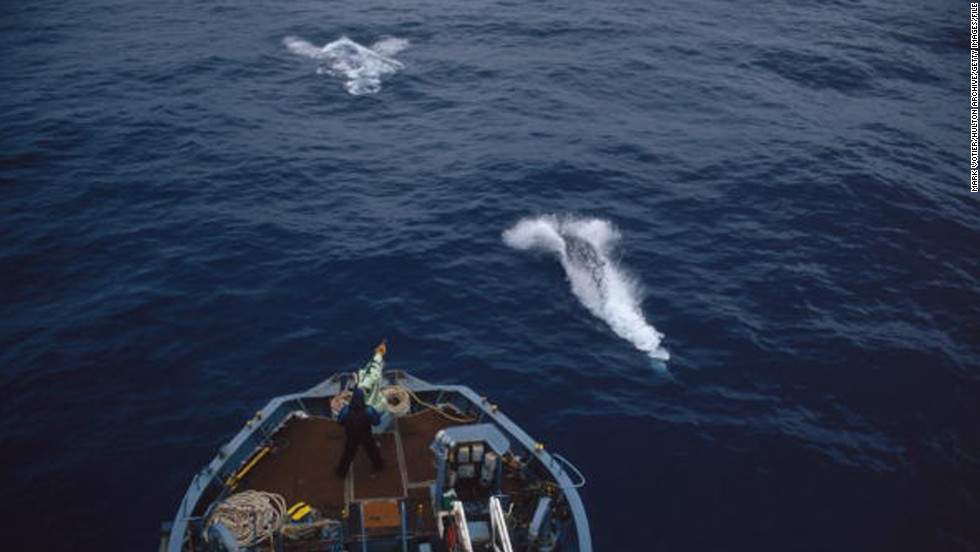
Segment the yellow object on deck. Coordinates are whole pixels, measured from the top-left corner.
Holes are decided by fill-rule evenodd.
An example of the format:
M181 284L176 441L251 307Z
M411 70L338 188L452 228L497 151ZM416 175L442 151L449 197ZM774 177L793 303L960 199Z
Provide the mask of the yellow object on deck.
M287 512L292 520L296 522L303 520L312 510L312 506L302 501L295 504L287 510Z
M237 472L226 480L225 484L227 487L234 488L261 459L270 451L270 447L265 446L259 449L247 463Z

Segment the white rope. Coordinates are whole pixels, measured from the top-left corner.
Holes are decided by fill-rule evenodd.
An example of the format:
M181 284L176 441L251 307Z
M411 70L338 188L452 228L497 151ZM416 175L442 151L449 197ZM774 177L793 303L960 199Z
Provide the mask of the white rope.
M411 406L411 400L407 389L404 386L396 385L383 388L381 392L385 399L388 411L393 415L398 417L403 416L409 413Z
M252 546L272 536L282 527L286 513L285 499L281 495L260 491L248 490L229 497L215 508L205 525L204 534L206 540L212 525L219 522L228 528L240 547Z
M476 420L476 417L459 417L451 415L443 409L424 401L420 398L410 389L401 385L394 385L386 388L391 393L396 393L400 395L406 395L410 397L422 406L434 411L449 420L459 423L471 423ZM407 404L409 401L403 401Z

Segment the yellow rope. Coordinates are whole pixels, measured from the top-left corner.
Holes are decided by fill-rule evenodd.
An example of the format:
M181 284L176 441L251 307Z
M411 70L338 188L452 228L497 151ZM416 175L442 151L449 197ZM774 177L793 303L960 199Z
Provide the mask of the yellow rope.
M410 397L420 405L437 413L447 419L454 422L467 424L475 421L477 417L464 417L454 416L438 406L428 403L420 398L410 389L402 385L390 385L381 390L386 399L390 396L396 396L400 398L399 405L403 404L408 405L406 397ZM334 396L331 401L331 408L335 416L350 398L350 391L344 391ZM410 408L399 406L391 413L396 416L407 414Z
M459 423L471 423L475 421L477 417L468 417L466 418L453 416L436 406L426 402L421 399L410 389L401 385L388 386L388 389L396 389L399 394L404 390L404 392L422 406L434 411L449 420Z

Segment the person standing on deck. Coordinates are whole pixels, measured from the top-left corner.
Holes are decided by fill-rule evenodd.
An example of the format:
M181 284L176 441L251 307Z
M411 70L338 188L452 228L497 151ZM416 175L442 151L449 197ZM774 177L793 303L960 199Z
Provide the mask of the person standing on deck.
M343 454L335 469L336 475L341 478L346 477L350 465L353 460L359 446L363 446L371 461L376 472L384 469L384 463L377 445L372 434L371 427L380 423L380 417L377 411L371 406L365 404L365 396L362 388L356 388L353 393L349 404L344 406L338 415L338 420L345 428L345 441Z

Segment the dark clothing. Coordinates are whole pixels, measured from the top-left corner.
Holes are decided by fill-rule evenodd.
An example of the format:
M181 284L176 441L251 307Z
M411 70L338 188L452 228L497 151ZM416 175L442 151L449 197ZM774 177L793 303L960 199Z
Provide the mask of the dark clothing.
M345 438L344 451L335 471L339 477L345 477L357 451L358 446L363 446L369 457L376 471L382 470L384 466L379 450L372 434L371 427L380 423L380 417L376 410L369 406L365 406L363 393L358 389L354 394L349 405L345 406L338 415L338 421L345 427Z
M377 411L372 407L361 404L361 409L366 412L369 418L371 426L378 425L381 420L380 416ZM350 404L344 406L338 414L338 421L347 427L346 422L347 417L352 411L352 405Z

